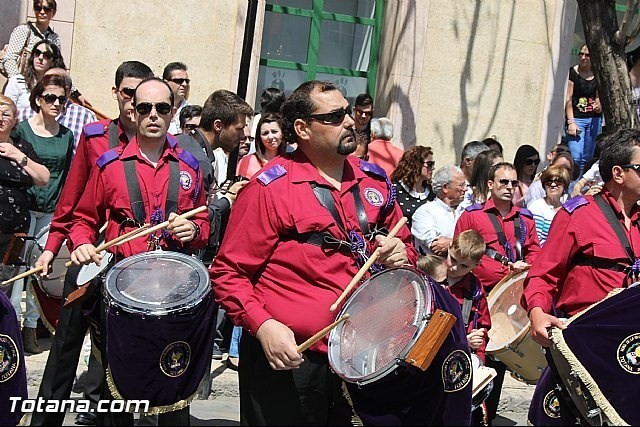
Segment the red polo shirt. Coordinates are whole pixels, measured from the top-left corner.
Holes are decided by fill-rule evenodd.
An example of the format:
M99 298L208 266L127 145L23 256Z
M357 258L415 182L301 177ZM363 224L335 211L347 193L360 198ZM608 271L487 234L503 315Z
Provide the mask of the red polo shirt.
M368 151L369 161L383 168L386 172L388 176L391 176L402 156L405 151L393 145L392 141L377 139L371 141L368 146Z

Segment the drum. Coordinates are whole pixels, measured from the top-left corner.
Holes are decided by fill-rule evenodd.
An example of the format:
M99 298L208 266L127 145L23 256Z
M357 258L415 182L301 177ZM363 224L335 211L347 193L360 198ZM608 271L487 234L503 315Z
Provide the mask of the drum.
M488 295L488 304L492 325L489 331L489 341L486 348L486 353L505 364L515 378L529 384L536 384L547 364L542 347L533 341L529 333L530 329L530 322L526 311L520 304L523 291L523 284L526 277L527 271L512 273L500 281Z
M70 254L66 244L63 244L58 254L53 263L53 269L49 273L48 278L44 279L38 274L33 275L38 284L39 288L50 298L61 299L63 295L64 281L67 269L65 263L70 260ZM36 262L43 252L45 247L49 232L49 226L46 226L36 235L34 240L29 246L26 259L31 269L34 268Z
M138 399L149 400L150 414L176 410L186 407L196 394L199 382L208 368L213 348L214 324L213 298L208 271L198 259L184 254L170 252L154 251L129 257L117 263L106 275L104 290L106 317L106 340L107 380L112 395L118 399Z
M111 262L113 258L113 254L105 250L100 253L102 259L100 265L93 263L87 265L83 265L80 270L77 277L76 283L78 287L83 286L87 284L94 279L101 273L107 269Z
M609 296L569 319L566 324L566 329L553 328L550 335L553 345L549 348L554 367L584 425L640 425L640 412L637 407L637 397L640 393L640 288L634 287L623 290L619 289L612 291Z
M472 353L471 358L473 371L472 386L472 409L475 410L488 398L493 388L493 380L497 375L496 371L492 368L489 368L485 366L477 355Z
M403 268L396 268L386 270L374 275L360 286L345 304L339 314L338 318L347 312L350 317L331 331L328 341L328 356L330 365L336 374L345 381L362 385L374 382L390 374L401 364L411 364L425 370L453 325L449 326L441 340L431 348L427 349L424 358L417 354L418 344L433 316L434 324L442 317L434 314L434 300L431 285L423 276L414 270Z

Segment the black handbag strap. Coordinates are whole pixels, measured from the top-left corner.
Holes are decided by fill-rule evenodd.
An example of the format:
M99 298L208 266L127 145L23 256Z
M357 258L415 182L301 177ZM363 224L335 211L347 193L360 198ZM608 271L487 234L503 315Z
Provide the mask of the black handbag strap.
M499 243L506 251L510 244L507 239L503 229L498 219L496 214L493 212L486 212L497 234ZM522 232L521 219L518 213L516 213L516 217L514 219L514 232L516 241L515 250L515 260L522 260L523 258L521 240L522 236ZM495 259L495 256L488 255L491 257Z
M606 202L601 194L596 194L594 199L606 218L609 224L617 236L631 263L634 263L636 258L630 244L625 232L620 222L611 206Z

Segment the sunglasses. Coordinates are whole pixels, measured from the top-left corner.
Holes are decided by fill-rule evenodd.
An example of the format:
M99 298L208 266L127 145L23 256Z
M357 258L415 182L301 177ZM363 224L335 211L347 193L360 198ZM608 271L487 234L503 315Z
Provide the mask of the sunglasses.
M527 166L530 166L535 164L536 166L539 165L540 161L540 159L526 159L524 164Z
M355 113L358 117L367 116L365 115L372 116L373 112L374 111L366 111L358 109L357 110L356 108Z
M516 187L519 185L519 181L517 180L500 179L498 182L501 186L506 187L507 187L510 183L512 187Z
M43 51L37 48L33 50L33 57L36 58L43 56L45 59L50 60L53 58L53 54L51 51L45 50Z
M555 184L558 186L564 186L564 181L563 183L562 179L555 177L557 178L551 178L544 181L544 185L547 186L551 186L549 185Z
M135 105L135 110L141 115L145 115L150 114L154 107L155 107L157 113L163 115L169 114L172 109L172 105L166 102L162 102L154 104L149 102L142 102Z
M188 132L190 132L198 128L199 126L196 124L185 124L184 127Z
M41 98L48 104L54 104L57 99L61 105L65 104L67 100L67 97L62 95L58 96L54 94L45 94L47 95L42 95Z
M182 85L183 83L187 83L185 84L188 85L190 84L190 79L186 78L172 78L174 79L169 79L170 81L179 85Z
M423 164L423 166L425 166L430 169L433 169L435 165L436 162L434 161L424 161Z
M312 114L308 116L308 118L317 120L322 122L325 124L340 124L343 122L345 115L353 116L353 111L350 105L345 108L341 108L328 113L316 114Z
M569 152L569 150L562 148L556 148L553 152L557 154Z
M632 169L637 172L638 171L640 170L640 164L627 164L625 165L620 165L621 168L628 169Z
M46 6L38 5L34 7L34 11L37 12L43 11L46 13L48 13L54 10L52 7L48 6Z
M578 55L580 57L584 56L585 57L589 58L590 56L590 54L589 53L579 52Z
M132 88L126 87L119 90L118 91L122 96L123 98L128 99L134 98L133 97L135 93L135 88Z

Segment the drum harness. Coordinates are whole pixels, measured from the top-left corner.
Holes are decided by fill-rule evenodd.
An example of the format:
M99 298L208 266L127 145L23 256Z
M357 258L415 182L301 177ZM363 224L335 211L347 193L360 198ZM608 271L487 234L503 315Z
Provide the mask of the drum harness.
M600 193L593 197L596 203L604 215L617 237L625 251L629 260L629 264L618 262L614 260L581 254L577 256L575 261L577 265L590 266L594 268L606 269L626 273L626 280L633 282L640 280L640 259L635 256L625 232L615 212Z
M475 308L473 319L473 329L478 329L478 314L479 304L482 294L477 279L474 275L470 275L470 290L464 290L464 301L461 308L465 327L466 329L470 322L470 316L473 308Z
M497 234L498 240L501 246L504 248L506 256L501 254L492 248L488 247L486 248L485 253L487 256L499 262L504 266L507 266L509 262L513 262L523 259L522 252L522 245L524 242L522 229L524 225L518 211L515 215L514 222L514 230L516 241L515 253L512 245L507 239L503 229L495 213L493 212L486 212Z

